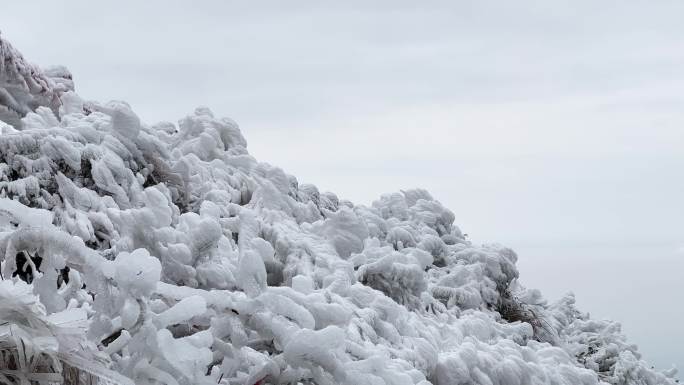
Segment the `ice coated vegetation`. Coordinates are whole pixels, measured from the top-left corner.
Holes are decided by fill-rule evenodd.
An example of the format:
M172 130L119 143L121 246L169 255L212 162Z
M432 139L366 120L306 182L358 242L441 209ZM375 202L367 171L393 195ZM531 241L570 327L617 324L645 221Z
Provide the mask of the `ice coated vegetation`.
M407 190L382 196L370 206L357 205L302 183L279 168L254 160L236 123L200 107L177 123L144 124L125 102L85 102L75 93L70 73L62 67L44 70L29 64L8 42L0 40L0 56L0 190L0 384L49 384L62 382L61 371L69 365L93 372L112 383L159 384L327 384L372 385L674 384L675 370L656 372L625 339L617 322L593 320L576 308L571 294L552 304L519 283L515 252L499 244L475 245L454 225L455 216L424 190Z

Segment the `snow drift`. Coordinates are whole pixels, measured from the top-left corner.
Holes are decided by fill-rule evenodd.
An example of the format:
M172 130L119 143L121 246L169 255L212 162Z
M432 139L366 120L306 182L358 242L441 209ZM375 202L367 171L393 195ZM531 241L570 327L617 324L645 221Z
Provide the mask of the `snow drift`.
M200 108L176 123L144 124L125 102L85 102L74 91L70 73L61 67L46 72L29 63L8 43L0 39L0 119L0 186L0 353L0 383L59 383L60 362L71 362L121 383L130 380L136 384L439 384L569 384L674 384L674 371L656 372L641 359L636 347L627 343L616 322L593 320L575 308L571 294L552 304L519 283L515 252L498 244L476 245L468 241L454 224L454 215L424 190L408 190L382 196L369 207L352 203L299 181L279 168L254 160L236 123ZM10 349L22 349L24 361L8 356ZM52 364L41 370L33 358L39 356Z

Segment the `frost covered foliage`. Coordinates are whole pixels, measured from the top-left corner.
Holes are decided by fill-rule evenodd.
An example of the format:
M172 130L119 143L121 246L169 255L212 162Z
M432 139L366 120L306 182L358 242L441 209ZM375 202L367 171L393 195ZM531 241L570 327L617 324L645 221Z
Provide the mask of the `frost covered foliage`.
M424 190L408 190L383 196L370 206L356 205L298 181L278 168L255 160L246 150L246 142L233 120L216 118L204 107L175 123L144 124L125 102L86 103L70 89L30 66L3 40L2 105L21 119L0 136L0 256L3 278L0 289L0 347L27 346L17 339L33 342L32 352L43 354L56 373L61 361L81 359L131 379L136 384L397 384L483 384L674 384L673 373L657 373L641 360L635 347L627 344L616 323L591 319L576 309L571 296L549 305L538 292L519 285L515 252L499 245L473 245L454 224L454 215ZM26 383L1 371L0 382ZM44 377L31 377L31 366L21 374L35 383ZM10 326L22 334L4 333ZM66 320L68 329L56 326Z
M56 112L60 104L59 94L74 88L69 71L60 66L50 68L43 70L27 62L18 51L11 46L6 40L0 38L0 120L17 127L21 125L20 118L41 105L49 107Z

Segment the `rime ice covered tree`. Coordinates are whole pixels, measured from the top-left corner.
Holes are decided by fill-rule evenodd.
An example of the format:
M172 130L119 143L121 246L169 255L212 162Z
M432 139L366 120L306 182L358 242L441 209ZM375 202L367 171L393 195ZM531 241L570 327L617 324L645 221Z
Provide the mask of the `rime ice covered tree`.
M672 384L674 372L655 372L641 359L635 347L626 343L616 323L592 320L576 309L571 296L549 305L536 290L527 290L519 283L515 252L500 245L474 245L454 226L455 215L422 189L386 194L369 206L357 205L299 182L279 168L254 160L236 123L201 107L176 123L144 124L125 102L85 102L74 91L69 71L58 67L45 71L28 63L5 41L0 39L0 119L6 122L0 137L0 257L3 279L0 283L0 324L12 326L36 346L31 352L50 358L52 377L37 378L26 365L22 376L46 383L60 372L59 362L73 360L102 373L119 373L137 384L563 384ZM0 349L23 346L15 335L0 333ZM19 378L0 370L0 382L21 383Z

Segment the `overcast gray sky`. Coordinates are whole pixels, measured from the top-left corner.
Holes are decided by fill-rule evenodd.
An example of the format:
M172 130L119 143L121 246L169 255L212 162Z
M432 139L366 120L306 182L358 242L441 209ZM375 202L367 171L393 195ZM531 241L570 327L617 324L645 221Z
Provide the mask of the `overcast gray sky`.
M217 115L233 117L241 126L252 154L308 182L358 203L369 203L382 193L410 187L424 187L455 212L457 224L477 242L498 241L518 250L523 283L543 290L551 300L568 290L576 291L579 304L594 314L622 320L629 335L660 368L675 362L684 370L684 333L681 329L684 257L684 92L684 1L553 1L343 2L299 2L155 1L67 2L4 2L0 14L0 30L27 58L41 65L64 64L73 71L78 93L91 100L126 99L146 122L177 120L201 104L211 107Z

